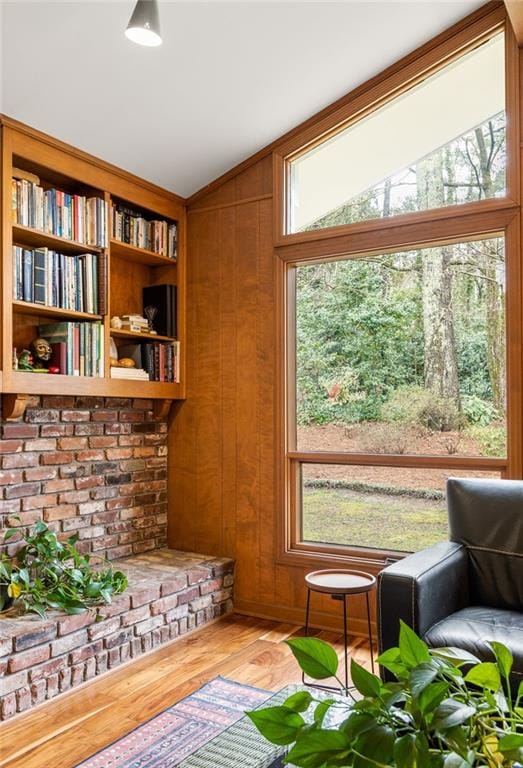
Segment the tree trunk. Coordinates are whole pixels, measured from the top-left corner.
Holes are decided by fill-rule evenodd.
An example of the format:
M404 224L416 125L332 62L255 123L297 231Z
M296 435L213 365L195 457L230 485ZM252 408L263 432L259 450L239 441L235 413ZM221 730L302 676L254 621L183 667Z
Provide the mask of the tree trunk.
M459 408L459 385L455 343L452 296L451 248L444 246L437 248L426 249L421 252L421 282L424 337L424 382L426 387L438 395L451 398ZM435 154L417 165L418 198L421 210L445 205L443 194L443 172L441 153Z

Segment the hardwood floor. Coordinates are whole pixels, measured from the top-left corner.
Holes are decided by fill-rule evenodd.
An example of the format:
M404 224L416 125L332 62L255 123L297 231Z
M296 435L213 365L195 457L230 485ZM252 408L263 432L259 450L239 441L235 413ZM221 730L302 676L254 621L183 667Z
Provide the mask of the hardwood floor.
M217 675L270 690L277 690L287 684L299 681L299 671L290 651L283 641L294 634L302 635L302 627L233 615L184 637L107 675L0 726L0 768L70 768L193 691ZM364 641L358 638L350 646L351 654L361 663L370 665L370 653ZM334 644L341 658L343 648L340 636L331 632L321 632L318 636Z

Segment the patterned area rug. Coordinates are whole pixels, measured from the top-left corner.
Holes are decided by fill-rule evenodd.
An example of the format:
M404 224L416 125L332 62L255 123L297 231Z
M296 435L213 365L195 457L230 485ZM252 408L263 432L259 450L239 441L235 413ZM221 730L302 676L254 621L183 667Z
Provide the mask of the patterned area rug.
M214 679L192 694L140 726L125 736L81 763L75 768L172 768L206 742L243 717L245 710L258 706L274 694L219 677Z

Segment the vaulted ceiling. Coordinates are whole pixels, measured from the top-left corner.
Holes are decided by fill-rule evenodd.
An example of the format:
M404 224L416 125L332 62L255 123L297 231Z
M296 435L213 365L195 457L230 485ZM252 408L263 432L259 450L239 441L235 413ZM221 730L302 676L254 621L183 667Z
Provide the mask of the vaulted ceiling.
M183 195L187 196L482 4L476 0L391 2L384 0L365 2L296 1L238 2L159 2L163 44L160 48L143 48L128 41L122 34L134 6L134 0L33 2L3 0L2 9L2 71L0 111Z

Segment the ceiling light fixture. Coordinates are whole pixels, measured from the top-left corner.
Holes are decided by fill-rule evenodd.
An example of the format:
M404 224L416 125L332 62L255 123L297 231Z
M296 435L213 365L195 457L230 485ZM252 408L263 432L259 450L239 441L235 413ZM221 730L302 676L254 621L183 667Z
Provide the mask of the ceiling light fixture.
M162 41L160 33L159 14L157 0L138 0L126 29L125 34L128 39L138 44L151 47L161 45Z

